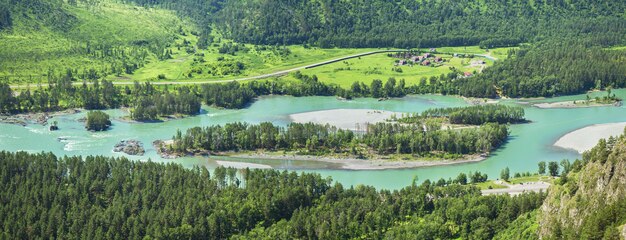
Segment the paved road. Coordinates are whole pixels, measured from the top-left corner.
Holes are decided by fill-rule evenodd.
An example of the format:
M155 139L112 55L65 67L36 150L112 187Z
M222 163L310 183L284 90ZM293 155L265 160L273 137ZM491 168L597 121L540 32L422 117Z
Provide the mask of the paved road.
M254 76L225 80L208 79L204 80L192 81L165 81L151 82L151 84L156 85L165 85L184 84L182 85L191 84L220 83L236 81L241 81L261 79L285 75L292 72L307 69L313 68L329 64L346 60L379 53L394 52L403 52L408 50L394 49L396 50L382 50L366 52L361 53L324 61L304 66L297 67L285 70L277 71L272 73ZM135 82L127 81L119 82L113 81L113 84L118 85L131 85ZM28 85L11 85L10 88L22 88ZM72 85L82 85L82 82L76 82Z
M502 194L517 195L521 194L525 192L534 192L545 191L549 188L550 184L541 181L537 182L531 182L520 184L510 184L503 182L498 181L497 184L503 185L509 188L497 189L492 189L482 190L482 195Z

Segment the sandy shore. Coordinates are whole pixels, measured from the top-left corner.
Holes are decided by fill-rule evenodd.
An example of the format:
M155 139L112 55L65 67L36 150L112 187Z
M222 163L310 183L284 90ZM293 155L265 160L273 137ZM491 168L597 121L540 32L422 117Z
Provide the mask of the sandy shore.
M618 136L624 133L624 129L626 126L626 122L617 123L599 124L589 126L573 131L565 135L558 139L554 145L555 146L563 148L576 150L580 153L589 150L595 146L600 139L605 139L611 136Z
M471 105L481 105L494 104L498 104L500 101L496 99L482 98L464 97L462 97L465 102Z
M336 164L340 166L339 169L354 170L373 170L396 169L414 168L458 164L476 162L484 160L485 156L475 155L469 156L465 159L447 160L397 160L375 159L338 158L330 157L324 157L300 155L279 155L281 156L259 153L255 153L253 154L246 154L232 155L232 157L240 158L259 159L289 160L312 161L316 161Z
M576 100L576 103L573 101L551 102L553 103L542 103L534 104L533 106L540 108L546 109L553 108L578 108L597 107L616 106L620 106L621 102L612 103L608 104L601 104L593 102L593 101L587 104L584 104L584 100Z
M321 124L329 124L338 128L354 130L364 130L367 125L385 121L395 114L399 117L402 113L398 113L389 111L366 109L336 109L334 110L316 111L293 114L289 115L290 119L294 122L303 123L311 122Z
M495 183L507 187L500 189L490 189L482 190L482 195L504 194L508 194L514 196L524 193L529 192L538 192L542 191L545 192L549 188L550 184L542 181L532 182L528 182L521 184L511 184L501 181L496 181Z
M221 161L216 161L217 164L224 167L229 167L241 169L247 168L256 169L271 169L272 167L268 165L252 163L241 162Z

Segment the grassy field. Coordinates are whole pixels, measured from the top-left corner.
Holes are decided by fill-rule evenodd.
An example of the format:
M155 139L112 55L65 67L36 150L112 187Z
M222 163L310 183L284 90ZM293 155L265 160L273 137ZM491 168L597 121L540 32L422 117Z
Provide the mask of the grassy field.
M65 73L67 68L75 69L79 73L88 69L94 69L100 72L110 68L112 59L104 56L90 55L84 52L85 47L88 43L95 49L105 46L114 46L116 50L133 51L149 51L150 46L139 46L137 42L144 42L150 44L164 44L174 38L177 27L183 23L170 11L155 9L149 9L116 3L112 1L103 1L96 7L88 7L83 5L73 6L66 4L62 4L63 10L75 18L74 24L66 29L58 29L53 25L48 25L32 19L37 17L26 15L14 20L15 25L12 30L0 32L0 77L8 77L13 84L46 82L48 73L57 74Z
M494 61L484 57L465 58L461 58L446 54L434 54L440 57L445 61L439 66L430 65L432 66L410 65L396 66L395 63L399 58L390 57L385 53L381 53L348 60L301 71L303 74L312 75L316 75L322 82L329 83L335 83L345 88L349 88L354 81L360 81L368 84L375 79L379 79L385 81L392 76L398 80L404 79L408 85L416 84L420 84L423 78L427 79L433 76L438 76L452 72L452 68L462 72L479 72L485 67L493 65ZM484 50L480 49L476 46L470 47L440 48L436 51L444 51L452 53L490 54ZM474 65L470 63L476 60L482 60L486 63L483 65ZM490 50L492 54L496 52L501 53L508 52L508 49L498 49L496 50ZM500 60L507 55L496 55ZM396 70L400 67L401 71ZM428 79L424 82L428 83Z
M357 53L378 50L376 49L322 49L314 47L306 48L301 45L295 45L282 47L266 46L257 46L249 44L238 44L223 38L219 34L213 33L218 42L214 43L206 49L195 49L191 53L185 49L196 45L197 37L191 34L181 35L172 48L172 59L161 61L155 58L150 59L150 63L133 74L114 78L117 81L143 81L147 80L162 81L194 81L227 80L261 75L294 68ZM225 44L237 45L240 50L230 54L219 53L219 48ZM239 72L229 73L230 65L240 63L244 66ZM165 74L166 79L156 79L159 74Z
M179 18L171 11L155 8L145 8L109 0L102 0L96 6L61 4L61 11L68 13L74 21L61 29L26 13L21 17L15 18L13 30L0 32L0 78L9 79L9 83L19 86L47 82L48 75L61 76L71 68L74 76L79 82L91 68L99 75L117 82L148 81L177 82L221 81L257 76L294 68L350 55L383 49L325 49L300 45L284 46L262 46L236 43L223 37L218 32L213 32L207 48L201 49L196 46L198 31L193 24ZM486 62L484 66L470 64L471 59L452 57L452 53L484 54L499 59L507 58L508 48L487 51L476 46L462 47L444 47L436 49L445 61L439 66L394 66L396 59L383 54L366 56L301 71L305 75L316 75L324 83L336 83L347 89L355 81L362 81L368 84L374 79L386 80L391 77L406 80L407 84L419 84L422 79L449 73L453 67L461 72L480 72L482 68L493 65L491 58L475 57ZM138 65L132 74L121 70L124 64ZM280 79L284 81L293 81L288 74ZM163 49L169 53L169 57L163 57Z
M509 179L509 183L512 184L518 184L522 183L531 182L543 181L549 183L551 183L556 179L550 176L538 175L532 175L534 176L523 177L513 178Z
M508 187L498 184L496 184L494 180L491 180L486 182L474 184L472 184L482 190L491 189L503 189Z
M550 176L540 175L532 175L532 176L512 178L509 179L508 183L512 185L525 183L530 182L535 182L542 181L547 183L552 184L556 178ZM481 190L492 189L500 189L507 188L506 186L498 184L496 184L496 180L489 180L489 181L481 183L473 184L475 186L481 189Z

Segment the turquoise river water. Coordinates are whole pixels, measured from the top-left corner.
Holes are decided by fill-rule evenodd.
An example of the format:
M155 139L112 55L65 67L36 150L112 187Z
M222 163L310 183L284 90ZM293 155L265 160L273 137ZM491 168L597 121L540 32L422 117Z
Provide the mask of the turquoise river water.
M370 185L380 188L396 189L409 185L416 176L419 180L455 177L459 172L480 171L489 175L490 179L497 178L502 168L509 167L512 172L536 171L538 162L581 158L577 152L554 147L553 143L564 134L588 125L626 121L626 107L601 107L566 109L541 109L530 106L524 102L551 102L580 99L585 99L585 95L523 101L505 100L504 104L518 104L525 106L526 116L532 123L510 126L511 134L508 142L484 161L473 163L412 169L376 170L362 170L358 171L334 169L323 163L308 161L282 160L249 160L229 158L186 157L173 160L161 159L151 145L152 141L159 139L170 139L178 129L184 130L191 127L211 125L237 121L256 123L267 121L284 125L289 123L289 115L295 113L343 108L358 109L373 109L403 112L419 112L429 108L461 106L469 105L461 98L452 96L426 95L418 95L378 102L374 99L357 99L349 101L339 101L332 97L304 97L274 96L262 97L246 109L234 110L227 110L204 107L202 114L193 117L158 123L129 123L113 119L113 127L108 131L95 133L86 131L83 123L77 120L85 116L85 112L55 117L49 122L58 121L60 130L52 132L47 130L46 126L32 124L25 127L11 124L0 124L0 149L9 151L52 152L60 156L67 155L92 155L125 156L131 159L146 161L150 159L156 162L175 162L189 167L199 165L214 169L217 165L216 160L239 161L269 165L275 168L319 173L324 176L329 176L345 185ZM136 139L142 141L146 149L146 154L140 158L112 152L113 145L123 139ZM112 117L118 118L127 114L122 110L107 110ZM626 89L612 91L622 98L626 98ZM591 96L607 94L599 91Z

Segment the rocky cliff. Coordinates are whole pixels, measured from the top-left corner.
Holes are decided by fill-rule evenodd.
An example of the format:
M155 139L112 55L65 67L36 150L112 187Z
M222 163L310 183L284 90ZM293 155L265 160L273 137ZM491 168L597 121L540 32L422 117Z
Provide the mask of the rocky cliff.
M556 184L550 188L548 196L540 210L539 218L539 238L544 239L626 239L626 230L623 226L626 220L626 137L622 136L616 139L601 140L595 148L583 154L583 161L577 160L572 166L571 171Z

